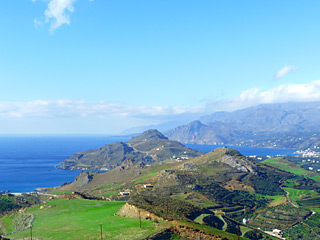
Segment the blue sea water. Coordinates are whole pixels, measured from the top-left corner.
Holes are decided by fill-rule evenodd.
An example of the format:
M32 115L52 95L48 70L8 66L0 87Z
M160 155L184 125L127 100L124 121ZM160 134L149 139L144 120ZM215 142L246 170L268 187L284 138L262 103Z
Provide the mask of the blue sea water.
M12 192L30 192L39 187L50 187L59 186L64 182L72 181L81 171L73 171L57 169L56 166L76 152L97 148L106 144L118 141L127 141L127 138L112 138L101 136L0 136L0 190L9 190ZM281 149L267 149L261 148L233 147L245 155L263 155L292 154L295 150ZM187 145L202 152L209 152L220 146L216 145Z
M39 187L50 187L59 186L64 182L73 181L76 176L79 175L80 171L71 171L58 169L55 167L74 153L85 150L97 148L109 143L120 141L126 141L129 139L117 139L100 136L0 136L0 190L8 190L12 192L30 192Z

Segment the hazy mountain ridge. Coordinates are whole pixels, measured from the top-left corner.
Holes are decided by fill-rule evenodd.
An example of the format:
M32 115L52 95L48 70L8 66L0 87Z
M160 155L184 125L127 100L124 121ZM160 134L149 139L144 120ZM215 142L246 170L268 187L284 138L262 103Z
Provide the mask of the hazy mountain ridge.
M204 144L229 144L260 147L273 147L296 148L306 148L320 143L320 138L316 135L320 130L320 102L313 102L311 103L297 103L267 104L261 105L231 112L217 112L200 118L200 121L195 121L188 124L180 126L165 133L168 137L185 143Z

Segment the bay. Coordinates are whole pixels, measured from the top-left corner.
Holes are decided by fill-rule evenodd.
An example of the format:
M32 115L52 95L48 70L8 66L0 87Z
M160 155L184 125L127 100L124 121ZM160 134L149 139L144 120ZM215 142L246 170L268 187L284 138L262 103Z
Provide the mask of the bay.
M73 181L80 171L73 171L57 169L56 166L76 152L97 148L110 143L118 141L126 141L129 139L123 138L112 138L101 136L0 136L0 190L7 190L18 193L23 192L30 192L39 187L50 187L59 186L65 182Z
M79 175L80 171L73 171L57 169L56 166L76 152L97 148L107 144L119 141L126 141L130 139L126 138L112 138L104 136L0 136L0 190L8 190L12 192L30 192L39 187L50 187L59 186L65 182L73 181L76 176ZM278 155L291 154L296 150L288 149L277 149L230 146L234 148L244 155L248 156L253 155L259 155L263 156L270 155ZM220 145L202 145L188 144L187 146L206 153L222 146Z

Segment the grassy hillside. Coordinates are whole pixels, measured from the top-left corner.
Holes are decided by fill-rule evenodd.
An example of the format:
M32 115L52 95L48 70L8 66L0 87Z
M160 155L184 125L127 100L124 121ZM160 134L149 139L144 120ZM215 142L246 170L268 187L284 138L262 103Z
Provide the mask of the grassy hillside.
M103 239L141 239L148 236L158 231L169 225L162 223L157 225L150 221L142 221L142 229L139 228L139 219L127 218L113 215L126 203L124 202L113 202L78 199L67 200L65 199L57 199L44 204L47 208L40 209L39 205L33 207L27 210L27 213L33 214L35 217L33 224L32 232L34 238L49 239L100 239L100 224L102 224L103 235ZM21 239L30 237L30 229L7 236L10 238Z

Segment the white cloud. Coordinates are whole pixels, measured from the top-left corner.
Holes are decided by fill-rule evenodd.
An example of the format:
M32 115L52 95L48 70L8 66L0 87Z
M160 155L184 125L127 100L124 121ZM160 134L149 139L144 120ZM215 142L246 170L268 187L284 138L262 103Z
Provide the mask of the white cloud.
M44 13L44 18L46 18L42 21L35 19L34 20L35 25L38 26L44 23L49 23L50 25L50 31L52 32L61 26L65 24L71 25L70 24L70 14L74 12L74 3L78 1L79 0L49 0L47 8ZM38 0L30 0L34 3ZM95 0L90 0L88 1L92 2Z
M292 65L286 65L279 70L277 72L274 77L275 80L277 80L290 72L298 70L297 69L297 67Z
M93 102L69 100L56 100L52 101L46 100L34 100L36 101L22 102L0 102L0 118L22 118L26 117L45 118L62 118L85 117L93 116L99 118L105 118L109 116L117 117L138 118L163 118L186 114L194 114L199 112L204 109L200 107L187 108L164 106L132 106L103 102Z
M297 102L305 102L320 101L320 80L315 81L303 84L291 84L281 85L275 88L264 91L259 90L261 89L254 88L243 91L239 96L232 98L218 101L207 105L207 110L214 111L231 111L248 107L255 106L261 104L274 103Z
M45 16L46 22L50 22L51 26L51 31L53 31L61 26L61 25L66 24L70 25L70 18L69 14L73 12L74 10L73 4L77 1L75 0L50 0L49 4L48 2L48 7L45 11Z

